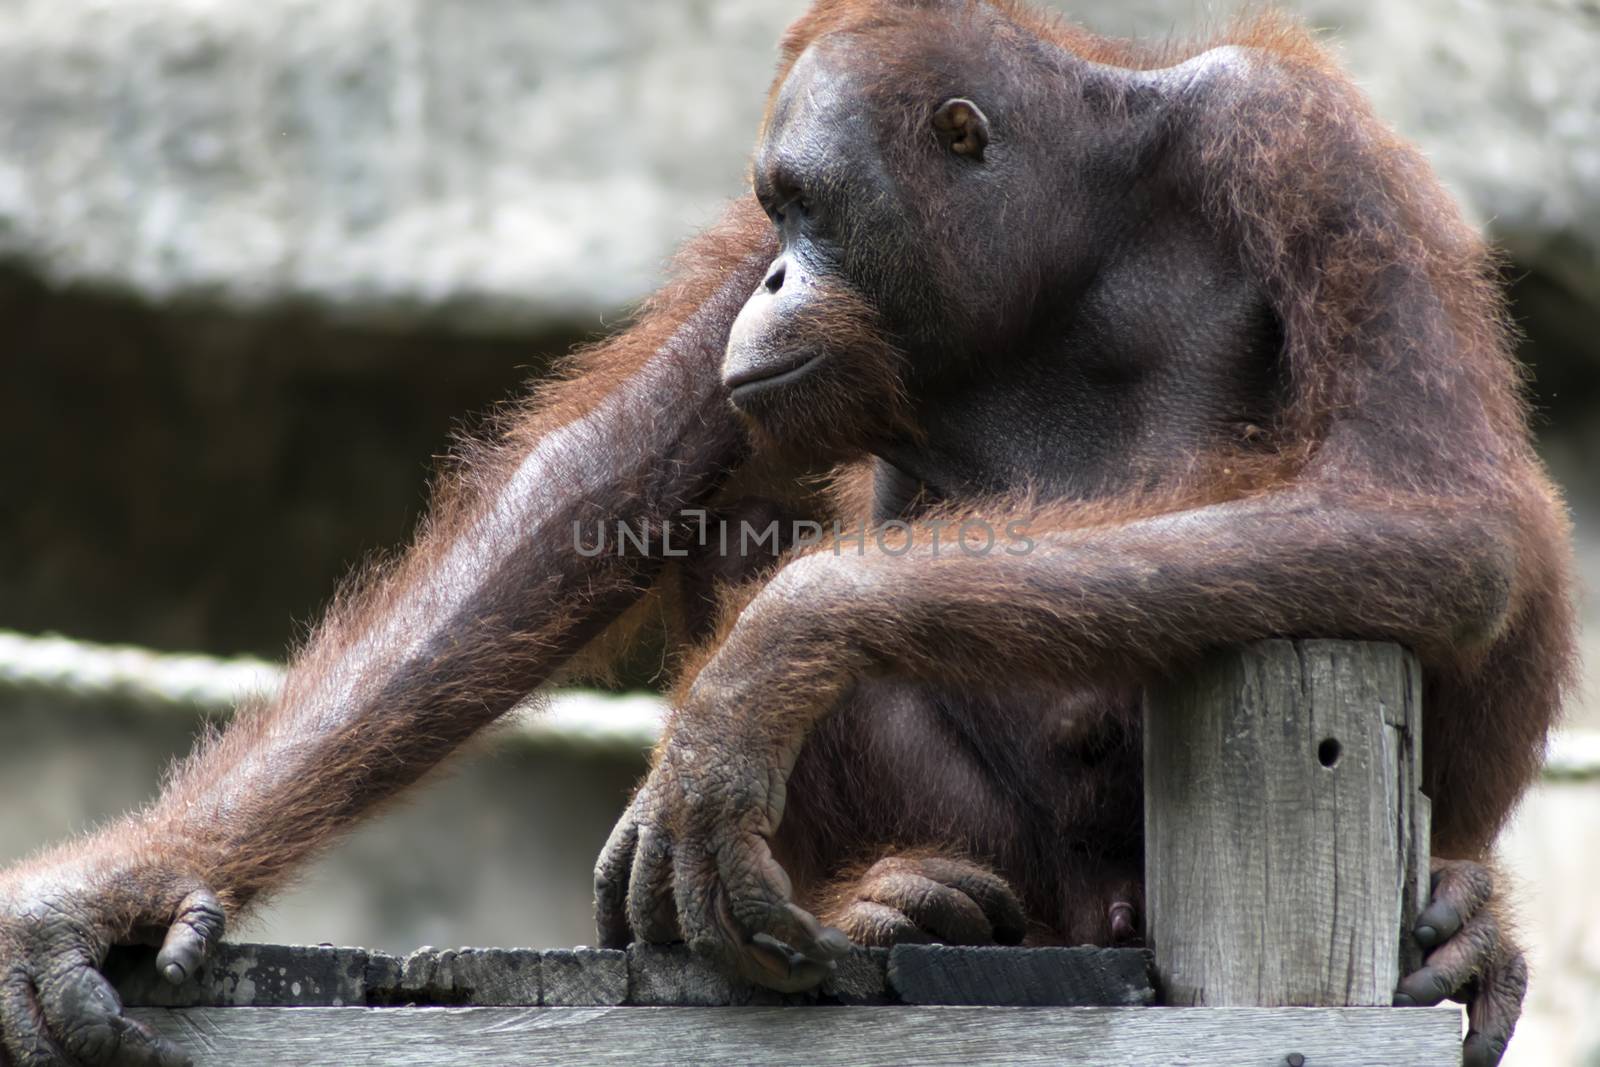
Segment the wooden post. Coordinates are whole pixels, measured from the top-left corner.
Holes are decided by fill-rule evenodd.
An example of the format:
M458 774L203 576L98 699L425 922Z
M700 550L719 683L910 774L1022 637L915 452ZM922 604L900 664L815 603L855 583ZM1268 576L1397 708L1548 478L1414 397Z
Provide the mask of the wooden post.
M1388 1006L1411 942L1405 936L1428 889L1428 800L1420 794L1420 671L1413 656L1396 645L1322 640L1262 642L1216 655L1195 672L1150 689L1145 701L1146 885L1149 935L1162 996L1168 1005Z

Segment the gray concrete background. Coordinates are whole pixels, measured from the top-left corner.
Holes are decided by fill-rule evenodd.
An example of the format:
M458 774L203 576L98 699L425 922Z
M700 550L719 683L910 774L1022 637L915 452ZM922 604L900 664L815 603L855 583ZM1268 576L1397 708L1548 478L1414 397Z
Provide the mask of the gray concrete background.
M740 188L778 37L799 1L357 0L0 0L0 464L0 628L275 659L355 560L401 540L420 507L429 468L451 437L573 343L601 332L654 283L669 251ZM1541 446L1572 499L1585 577L1600 577L1600 6L1589 0L1312 0L1288 5L1331 33L1382 113L1421 144L1477 221L1502 245L1539 408ZM518 742L486 746L412 803L364 829L269 910L253 934L269 939L358 943L402 952L421 943L570 944L588 939L588 869L640 761ZM148 797L165 759L186 749L196 712L142 710L36 685L0 689L0 860ZM1537 977L1514 1063L1600 1063L1592 1006L1600 1001L1600 925L1595 924L1600 791L1580 783L1545 786L1505 842L1526 890ZM1086 0L1071 10L1099 30L1160 37L1224 19L1234 3ZM1589 686L1572 711L1575 724L1600 725L1600 611L1589 601Z
M607 313L650 288L660 258L738 187L781 28L804 7L800 0L610 0L603 4L509 0L363 0L193 4L162 0L7 0L0 9L0 247L56 282L93 282L163 302L187 296L249 309L296 299L390 324L440 318L474 330L528 327ZM1586 0L1356 2L1311 0L1293 5L1314 25L1334 30L1352 69L1394 124L1423 143L1441 172L1520 260L1534 259L1578 285L1594 285L1600 236L1600 63L1600 12ZM1222 22L1243 3L1088 0L1065 7L1098 30L1156 38Z

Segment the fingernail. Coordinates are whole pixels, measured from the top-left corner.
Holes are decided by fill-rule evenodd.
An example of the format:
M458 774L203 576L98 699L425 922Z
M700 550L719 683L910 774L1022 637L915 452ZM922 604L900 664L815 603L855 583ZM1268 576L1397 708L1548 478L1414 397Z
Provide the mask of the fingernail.
M1415 928L1414 935L1416 940L1424 947L1431 947L1438 941L1438 931L1430 925L1420 925Z
M1393 1000L1393 1006L1398 1007L1415 1007L1417 1002L1409 995L1402 993L1395 993Z
M851 950L852 944L847 936L837 928L827 927L817 939L819 946L825 951L834 956L843 956Z
M176 962L170 962L163 969L163 976L170 982L175 985L183 982L186 977L186 970L182 965Z

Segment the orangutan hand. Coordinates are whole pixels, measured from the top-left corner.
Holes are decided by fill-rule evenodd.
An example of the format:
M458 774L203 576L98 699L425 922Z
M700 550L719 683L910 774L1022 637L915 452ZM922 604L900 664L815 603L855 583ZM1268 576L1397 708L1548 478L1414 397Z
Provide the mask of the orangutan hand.
M1492 1067L1500 1061L1518 1020L1527 983L1527 970L1523 954L1501 926L1492 907L1493 879L1490 869L1470 861L1435 859L1432 864L1432 897L1414 927L1414 935L1427 954L1423 967L1401 979L1395 998L1396 1005L1432 1006L1447 998L1467 1004L1469 1028L1463 1047L1463 1067Z
M162 975L176 984L194 972L223 933L224 911L214 895L193 880L170 872L153 870L123 853L99 853L63 850L0 876L0 1061L16 1067L178 1067L191 1061L179 1048L123 1014L119 997L98 969L112 944L152 937L162 945L155 964Z

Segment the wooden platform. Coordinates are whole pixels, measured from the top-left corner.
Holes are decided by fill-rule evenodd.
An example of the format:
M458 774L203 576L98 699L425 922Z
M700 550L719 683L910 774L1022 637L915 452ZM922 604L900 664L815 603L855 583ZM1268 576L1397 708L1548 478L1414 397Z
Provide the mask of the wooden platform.
M1031 1065L1094 1067L1289 1067L1431 1067L1459 1063L1460 1012L1449 1009L1317 1008L1023 1008L948 1006L833 1007L351 1008L133 1009L133 1014L183 1043L199 1067L345 1067L405 1065L512 1067L602 1064L793 1067L838 1064L860 1067Z
M108 966L131 1013L182 1043L199 1067L293 1067L419 1064L474 1067L608 1064L745 1065L1073 1064L1088 1067L1432 1067L1459 1063L1459 1009L1323 1008L1154 1008L1148 954L1138 950L914 947L854 952L820 992L788 997L735 986L678 947L636 946L627 951L505 949L421 950L405 958L360 949L228 944L186 984L174 988L156 978L150 952L120 952Z
M358 949L225 944L191 980L175 989L156 978L152 952L119 954L107 968L134 1014L179 1039L203 1066L602 1064L743 1065L1074 1064L1113 1067L1439 1067L1460 1064L1460 1010L1381 1008L1418 953L1410 930L1428 889L1428 800L1419 792L1421 673L1413 656L1391 644L1332 641L1266 641L1227 651L1145 693L1147 933L1157 951L1081 948L965 948L919 945L853 952L817 992L788 997L736 984L676 946L634 945L626 951L494 949L418 952L404 958Z

